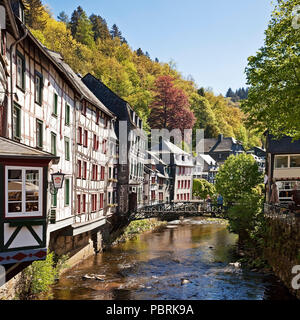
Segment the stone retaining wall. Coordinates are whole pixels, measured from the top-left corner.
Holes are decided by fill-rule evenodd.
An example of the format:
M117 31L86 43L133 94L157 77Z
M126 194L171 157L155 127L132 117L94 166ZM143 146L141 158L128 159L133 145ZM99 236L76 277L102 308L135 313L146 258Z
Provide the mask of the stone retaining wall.
M300 300L300 289L295 291L292 287L292 279L296 276L292 274L292 268L296 265L300 265L300 218L297 218L293 215L266 215L267 226L267 230L265 238L265 246L264 255L267 260L274 271L274 272L284 283L295 296Z

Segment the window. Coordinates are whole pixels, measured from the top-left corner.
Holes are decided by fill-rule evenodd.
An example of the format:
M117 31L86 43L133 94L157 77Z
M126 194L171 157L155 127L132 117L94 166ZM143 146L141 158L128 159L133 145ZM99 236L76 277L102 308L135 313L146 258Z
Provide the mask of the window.
M70 160L70 142L69 138L65 137L65 160L68 161Z
M86 130L84 130L84 145L83 143L84 147L88 147L88 131Z
M92 167L92 180L97 181L98 179L98 166L93 164Z
M155 191L151 191L151 200L153 200L154 201L156 197L155 196Z
M156 180L155 176L154 178L153 176L152 179L151 183L154 184L155 184Z
M105 154L106 154L106 149L107 141L104 139L102 143L102 153Z
M275 168L288 168L288 156L276 156L275 159Z
M70 125L70 107L66 102L65 109L65 125L68 126Z
M78 160L77 165L77 178L81 178L81 168L82 170L81 165L81 160Z
M94 134L93 141L93 150L98 151L99 149L99 140L98 136Z
M87 162L83 162L83 179L87 179Z
M101 169L100 177L101 181L104 181L105 179L105 167L102 166Z
M13 136L15 140L21 140L21 108L16 105L14 105L13 114Z
M178 189L180 189L180 181L178 181Z
M65 206L69 206L70 204L70 179L65 179Z
M56 144L56 134L52 132L51 133L51 152L53 155L57 155Z
M17 85L20 89L25 90L25 60L24 56L21 53L17 52Z
M55 92L54 94L53 101L53 110L52 115L57 116L58 110L58 96Z
M35 78L35 102L41 105L42 104L43 82L43 78L41 74L37 72L36 71Z
M13 167L6 167L6 217L23 217L42 216L42 195L43 191L42 168Z
M92 208L92 212L96 212L97 210L97 194L92 194L91 196Z
M100 209L103 209L104 207L104 194L102 193L100 193Z
M78 132L77 143L80 145L82 145L82 128L80 127L78 127Z
M300 155L296 155L298 156L290 156L290 167L293 168L299 168L300 166Z
M42 149L43 147L43 122L39 120L37 120L36 123L36 142L37 148L38 148Z

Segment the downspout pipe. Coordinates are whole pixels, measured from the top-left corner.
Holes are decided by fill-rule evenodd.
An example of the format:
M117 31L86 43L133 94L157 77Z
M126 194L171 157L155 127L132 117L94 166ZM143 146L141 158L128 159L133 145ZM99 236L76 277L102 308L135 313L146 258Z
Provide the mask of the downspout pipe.
M10 105L11 113L11 137L12 141L14 137L13 130L13 111L14 99L13 76L13 48L17 46L17 44L24 40L27 36L28 34L28 30L23 23L22 25L21 25L24 31L24 35L11 44L10 49L10 91L11 107Z

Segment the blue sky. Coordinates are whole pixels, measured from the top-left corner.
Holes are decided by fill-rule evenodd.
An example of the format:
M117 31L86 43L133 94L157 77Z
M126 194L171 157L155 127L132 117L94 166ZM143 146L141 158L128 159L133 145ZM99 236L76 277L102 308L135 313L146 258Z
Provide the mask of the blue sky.
M70 16L73 11L80 4L89 16L92 13L98 14L105 18L109 26L116 23L132 49L142 48L144 52L148 51L152 59L156 57L161 61L165 62L174 61L178 69L184 77L192 76L198 86L211 87L215 93L225 94L228 88L236 89L246 85L246 78L244 73L248 56L253 55L263 45L264 31L267 27L272 9L271 0L147 0L43 0L43 4L48 4L56 18L59 12L64 11Z

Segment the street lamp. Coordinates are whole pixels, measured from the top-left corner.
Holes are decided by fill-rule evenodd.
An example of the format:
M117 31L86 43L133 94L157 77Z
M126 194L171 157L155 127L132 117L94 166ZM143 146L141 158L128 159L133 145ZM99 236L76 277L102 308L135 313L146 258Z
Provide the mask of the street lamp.
M60 172L56 172L58 173L51 174L52 181L51 188L51 192L52 194L56 194L58 190L59 188L60 190L63 186L63 185L65 174L64 174Z

